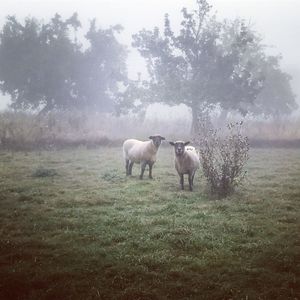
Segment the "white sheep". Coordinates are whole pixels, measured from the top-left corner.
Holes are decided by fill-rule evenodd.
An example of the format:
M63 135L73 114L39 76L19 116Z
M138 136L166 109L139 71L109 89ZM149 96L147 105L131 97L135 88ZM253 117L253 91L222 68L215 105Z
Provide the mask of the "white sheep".
M127 139L123 144L123 153L125 161L126 167L126 175L132 175L132 168L134 163L141 163L141 170L140 179L143 179L143 175L147 164L149 167L149 178L152 179L152 167L156 160L156 154L160 145L162 140L165 140L165 138L159 135L154 135L149 137L150 141L141 141L134 139Z
M177 171L180 178L181 189L184 190L184 174L188 174L189 188L191 192L193 189L193 184L194 176L196 171L200 166L199 156L198 155L195 148L191 146L186 147L190 142L177 141L175 142L170 142L169 141L170 145L174 146L175 152L175 167Z

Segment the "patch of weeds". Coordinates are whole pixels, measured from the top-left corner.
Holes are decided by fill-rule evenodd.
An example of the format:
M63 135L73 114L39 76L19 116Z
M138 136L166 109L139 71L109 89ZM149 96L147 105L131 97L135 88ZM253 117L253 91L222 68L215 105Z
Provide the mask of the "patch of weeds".
M18 201L22 202L31 201L32 199L30 196L26 195L21 195L18 197Z
M193 219L201 220L205 220L209 218L209 217L206 212L198 212L194 214L191 216Z
M51 169L45 168L41 166L39 167L32 173L32 177L52 177L56 175L57 175L57 173L55 169Z
M13 158L12 156L4 156L2 157L1 157L0 161L4 163L9 162L10 162L14 159Z
M118 183L122 181L124 181L124 176L121 176L118 172L118 170L114 170L116 169L112 170L111 170L104 173L101 177L103 180L114 183Z

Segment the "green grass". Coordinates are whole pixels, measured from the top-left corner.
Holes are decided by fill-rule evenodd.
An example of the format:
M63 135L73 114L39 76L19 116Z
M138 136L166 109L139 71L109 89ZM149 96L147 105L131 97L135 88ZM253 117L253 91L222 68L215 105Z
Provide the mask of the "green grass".
M132 178L126 178L120 148L103 148L88 150L84 149L29 153L0 153L0 299L300 299L300 149L268 149L252 150L248 167L248 177L243 186L232 196L220 201L212 199L208 196L203 176L198 171L193 192L179 190L179 179L174 169L172 148L161 148L153 172L154 180L138 180L139 168L135 165Z

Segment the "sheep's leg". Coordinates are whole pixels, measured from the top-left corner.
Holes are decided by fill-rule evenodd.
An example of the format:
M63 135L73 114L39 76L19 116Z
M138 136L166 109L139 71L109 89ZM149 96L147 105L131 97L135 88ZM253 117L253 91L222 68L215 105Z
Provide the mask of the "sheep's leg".
M147 162L146 161L142 161L141 164L141 170L140 179L143 179L143 177L146 165L147 165Z
M180 174L180 179L181 189L184 190L184 175L182 174Z
M192 177L192 185L193 187L194 178L196 171L194 171Z
M126 172L126 176L130 175L129 174L129 161L130 160L126 159L126 166L125 164Z
M152 174L152 168L154 163L152 162L148 162L149 168L149 178L152 179L153 179Z
M189 188L191 192L193 189L193 174L190 173L188 174Z
M128 168L128 175L132 175L132 169L134 162L130 162Z

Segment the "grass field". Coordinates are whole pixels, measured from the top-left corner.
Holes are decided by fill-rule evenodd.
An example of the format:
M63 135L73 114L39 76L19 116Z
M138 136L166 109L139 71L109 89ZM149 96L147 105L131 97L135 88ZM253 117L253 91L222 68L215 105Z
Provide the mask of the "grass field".
M0 160L0 299L257 299L300 299L300 149L253 149L247 166L248 176L243 186L233 196L220 201L212 199L207 194L204 179L200 172L196 174L194 192L179 191L179 179L174 170L172 148L161 148L153 172L154 179L139 181L137 165L133 169L134 176L126 179L120 147L104 148L18 153L1 152Z

